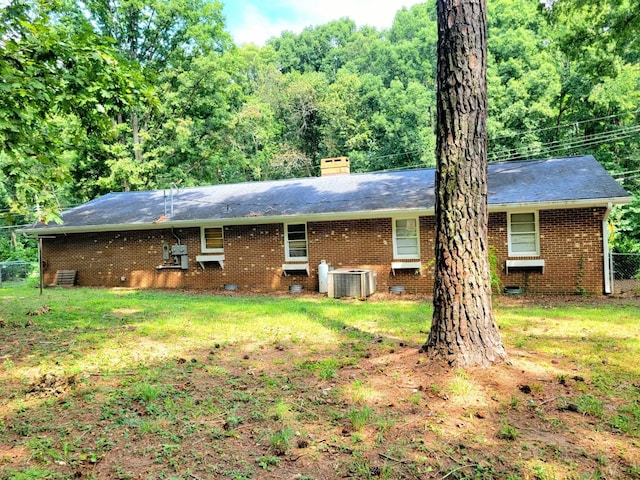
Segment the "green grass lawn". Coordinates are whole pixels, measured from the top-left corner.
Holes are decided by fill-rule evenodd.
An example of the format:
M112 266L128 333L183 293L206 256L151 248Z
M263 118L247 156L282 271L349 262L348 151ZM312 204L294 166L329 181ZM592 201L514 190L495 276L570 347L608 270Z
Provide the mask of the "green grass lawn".
M370 478L640 478L640 303L636 300L545 300L543 305L504 298L495 299L494 310L511 362L493 369L446 372L431 365L417 351L426 338L432 310L429 300L395 298L367 301L335 300L313 295L213 295L179 292L91 289L36 289L28 286L0 289L0 478L272 478Z

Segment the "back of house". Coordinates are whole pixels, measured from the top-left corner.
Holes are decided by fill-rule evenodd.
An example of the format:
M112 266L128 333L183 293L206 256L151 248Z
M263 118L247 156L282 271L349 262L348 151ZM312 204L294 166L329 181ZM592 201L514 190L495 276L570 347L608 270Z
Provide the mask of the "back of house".
M431 294L433 286L435 169L419 169L350 175L346 157L323 160L323 175L319 177L134 192L110 193L62 213L62 224L37 224L23 231L40 239L44 284L55 285L65 282L85 286L216 290L224 287L250 291L286 291L292 287L326 291L327 277L332 285L331 295L341 296L333 282L341 282L365 296L377 289ZM489 239L494 267L504 287L512 291L552 294L611 293L607 220L613 205L627 203L632 199L592 156L575 157L490 164L488 173Z

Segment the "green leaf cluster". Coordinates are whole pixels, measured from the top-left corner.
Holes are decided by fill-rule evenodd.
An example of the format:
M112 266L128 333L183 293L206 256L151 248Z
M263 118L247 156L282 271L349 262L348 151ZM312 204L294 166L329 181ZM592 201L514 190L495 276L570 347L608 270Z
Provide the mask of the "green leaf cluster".
M113 191L259 180L317 175L321 157L350 156L352 172L434 166L437 29L434 0L399 10L389 30L357 25L347 18L272 38L263 46L234 44L225 28L221 2L200 0L79 0L35 1L14 0L0 10L0 220L10 224L18 213L49 222L58 219L61 208ZM632 192L640 192L640 79L639 6L629 0L559 0L543 3L536 0L489 0L488 5L488 100L489 161L592 154ZM640 249L640 218L634 203L614 216L621 229L613 245L619 250Z

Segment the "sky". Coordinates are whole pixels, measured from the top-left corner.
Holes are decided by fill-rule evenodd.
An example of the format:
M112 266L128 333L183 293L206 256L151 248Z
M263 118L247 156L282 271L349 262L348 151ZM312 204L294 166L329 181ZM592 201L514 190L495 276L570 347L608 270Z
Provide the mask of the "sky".
M358 27L368 25L381 29L390 27L398 10L425 1L415 0L223 0L227 29L232 35L236 44L254 43L261 47L267 39L280 35L285 29L299 34L305 27L321 25L345 17L352 19Z

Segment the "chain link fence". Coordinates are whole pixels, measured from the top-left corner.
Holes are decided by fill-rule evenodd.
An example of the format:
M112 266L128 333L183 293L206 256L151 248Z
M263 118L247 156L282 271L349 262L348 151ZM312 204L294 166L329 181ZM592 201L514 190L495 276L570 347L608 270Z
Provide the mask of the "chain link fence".
M8 261L6 262L0 262L0 288L15 286L24 284L33 272L37 272L37 263L21 261Z
M640 253L612 253L611 258L613 285L613 294L640 295Z

